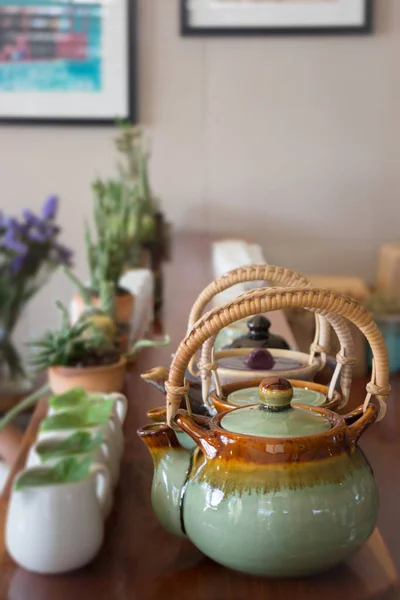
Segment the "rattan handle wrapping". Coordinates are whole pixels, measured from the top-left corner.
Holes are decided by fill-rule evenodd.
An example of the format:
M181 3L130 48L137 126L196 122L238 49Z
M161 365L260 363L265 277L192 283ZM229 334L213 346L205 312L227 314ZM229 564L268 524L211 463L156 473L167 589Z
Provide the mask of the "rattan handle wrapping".
M342 395L342 400L339 406L340 409L347 405L349 398L351 389L353 366L356 361L354 354L355 353L354 342L347 321L341 316L318 309L307 309L315 312L329 322L338 337L340 345L340 350L336 356L337 365L330 382L328 394L328 398L332 399L337 382L340 374L340 384ZM216 337L214 334L204 343L201 349L201 356L199 367L202 385L202 394L204 403L208 405L208 398L211 386L211 375L217 368L217 362L214 358L213 352L214 342Z
M245 293L226 304L210 311L197 321L189 333L180 344L174 356L169 373L169 379L166 385L167 395L166 399L168 424L173 427L173 419L180 406L181 397L187 393L187 387L184 380L186 370L190 360L204 343L209 338L225 327L236 321L256 314L289 308L319 309L345 317L352 322L364 333L372 350L374 365L371 382L367 384L367 394L364 404L365 411L372 396L376 397L380 404L379 419L383 418L386 406L385 401L390 392L388 355L383 337L366 308L355 300L347 296L324 290L314 288L308 289L278 288L260 288Z
M201 316L208 303L218 294L235 285L253 281L259 281L272 284L276 286L299 287L310 287L311 285L308 279L296 272L290 269L278 266L262 264L256 264L237 268L230 271L225 274L219 279L212 282L200 293L189 314L188 327L188 333L193 325ZM319 320L319 325L315 330L319 332L319 336L312 344L310 350L310 365L316 352L319 352L324 355L323 364L325 364L326 356L329 350L330 340L330 328L328 322L321 317L317 316L315 320ZM189 369L192 374L196 374L194 369L193 359L189 365Z
M253 281L262 281L269 282L276 286L281 286L306 288L311 286L310 280L293 270L278 266L261 264L238 267L228 272L219 279L212 282L202 291L193 306L189 315L188 328L188 333L193 325L201 316L208 303L218 294L232 286L242 283ZM310 348L310 355L309 364L311 364L316 352L322 353L321 369L325 363L330 344L330 330L329 323L333 328L339 340L341 348L337 356L337 360L341 367L341 386L344 406L347 402L350 391L352 379L352 366L354 362L354 346L352 338L347 322L340 316L318 311L316 318L316 336ZM216 335L212 337L203 345L200 364L212 366L212 351ZM206 403L211 383L211 370L203 368L200 372L203 391L203 397ZM195 356L193 356L188 365L189 371L194 375L198 374L194 366ZM332 379L330 391L332 393L340 372L337 368Z

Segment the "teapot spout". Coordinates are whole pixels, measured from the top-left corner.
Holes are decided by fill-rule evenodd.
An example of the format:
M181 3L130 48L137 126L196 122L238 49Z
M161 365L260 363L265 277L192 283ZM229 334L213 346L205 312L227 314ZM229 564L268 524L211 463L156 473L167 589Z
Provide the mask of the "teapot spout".
M181 446L173 430L164 423L153 423L138 430L138 435L146 445L152 457L154 465L154 473L151 494L151 499L153 510L162 526L170 533L179 537L186 537L182 528L181 515L182 490L186 480L190 466L191 453Z
M152 457L156 469L160 461L170 450L177 449L181 449L181 446L173 430L167 426L164 422L159 423L153 423L145 426L137 430L138 435L146 445Z
M168 379L169 373L167 368L161 367L155 367L141 374L141 378L155 387L164 394L166 394L165 383Z

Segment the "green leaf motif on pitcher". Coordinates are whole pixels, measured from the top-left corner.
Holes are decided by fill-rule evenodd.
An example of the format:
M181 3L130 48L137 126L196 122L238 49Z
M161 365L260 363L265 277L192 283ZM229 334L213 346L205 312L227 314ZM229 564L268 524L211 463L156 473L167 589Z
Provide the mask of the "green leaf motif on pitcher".
M40 467L32 468L24 472L16 480L14 486L16 490L21 490L25 488L52 485L56 485L80 481L86 478L89 473L90 466L92 462L91 457L80 460L72 458L66 458L60 461L53 467Z
M69 429L75 429L95 427L106 424L110 417L114 403L114 398L110 398L101 401L88 404L81 408L60 412L45 418L42 422L40 427L40 431L53 431Z

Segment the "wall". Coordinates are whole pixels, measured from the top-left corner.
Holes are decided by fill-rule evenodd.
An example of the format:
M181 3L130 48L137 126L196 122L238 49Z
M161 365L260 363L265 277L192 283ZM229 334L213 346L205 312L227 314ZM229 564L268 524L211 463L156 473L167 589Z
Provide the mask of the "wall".
M276 37L219 39L181 38L178 34L178 0L139 0L140 101L141 119L152 135L152 181L177 229L196 229L250 237L263 244L268 260L307 272L356 273L373 281L378 247L382 242L399 238L399 198L400 80L397 62L400 49L400 3L396 0L376 0L375 34L363 37ZM83 217L91 212L90 182L97 174L110 175L114 169L113 132L110 128L1 127L0 132L0 178L3 190L1 208L14 211L25 205L38 206L45 195L56 191L63 198L62 213L66 240L77 248L77 271L84 274ZM24 324L31 335L54 322L53 297L67 297L71 289L61 276L57 276L31 306Z

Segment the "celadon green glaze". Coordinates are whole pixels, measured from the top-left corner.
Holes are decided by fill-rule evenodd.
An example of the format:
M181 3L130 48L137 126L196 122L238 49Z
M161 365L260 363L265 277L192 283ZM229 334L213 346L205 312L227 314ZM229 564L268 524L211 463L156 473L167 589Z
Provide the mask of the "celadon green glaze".
M222 468L216 478L217 464L210 469L210 462L200 455L198 464L194 464L183 499L182 515L187 536L204 554L222 564L233 569L256 575L271 577L289 577L310 575L330 568L345 560L366 541L373 531L377 520L378 500L377 487L369 465L360 450L355 450L351 456L342 456L339 460L349 464L343 465L346 475L338 482L322 481L316 485L301 485L301 474L296 489L283 485L276 489L263 491L256 487L245 490L227 490L223 482L231 475ZM321 461L320 471L329 470L329 465ZM264 479L268 483L268 468Z
M307 409L299 407L289 407L279 411L274 411L262 406L257 405L234 410L228 413L222 418L221 425L223 428L233 432L255 436L280 438L281 437L292 437L310 435L329 430L331 426L328 420L321 415L315 414Z
M258 390L260 404L236 409L223 416L221 422L221 427L226 430L237 433L270 438L287 438L314 435L328 430L332 427L329 419L324 415L300 406L292 406L293 388L288 380L273 376L266 380L269 384L261 383Z
M176 436L179 442L182 447L183 448L187 450L192 450L196 448L196 442L186 433L182 431L176 431Z
M170 533L178 537L185 537L181 525L180 505L182 488L185 482L190 463L190 453L181 448L175 448L163 454L155 468L151 492L151 500L153 509L161 525Z
M137 432L146 444L153 458L154 470L151 492L151 501L154 512L162 526L170 533L179 537L185 537L181 524L181 493L187 477L191 460L191 452L180 445L174 432L164 424L160 423L144 427ZM189 436L182 431L179 438L187 443Z
M222 565L251 574L269 577L290 577L311 575L331 568L350 557L372 534L377 520L378 498L377 488L372 471L364 455L357 447L358 438L377 418L377 409L370 405L364 412L362 406L344 417L321 407L291 407L292 387L288 381L274 377L263 381L259 388L261 401L264 405L238 409L216 415L207 423L183 411L178 412L173 421L199 446L193 451L182 448L174 431L164 423L147 426L138 432L153 456L155 471L152 492L153 508L163 526L170 532L180 536L185 535L206 555Z
M321 392L307 388L299 388L293 387L293 398L292 402L302 404L313 406L322 406L326 401L326 397ZM246 406L259 403L260 401L258 390L258 387L247 388L238 390L229 394L227 401L233 405L238 406Z

